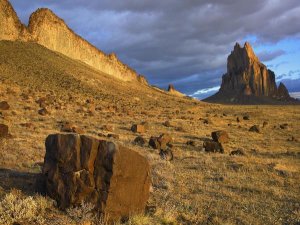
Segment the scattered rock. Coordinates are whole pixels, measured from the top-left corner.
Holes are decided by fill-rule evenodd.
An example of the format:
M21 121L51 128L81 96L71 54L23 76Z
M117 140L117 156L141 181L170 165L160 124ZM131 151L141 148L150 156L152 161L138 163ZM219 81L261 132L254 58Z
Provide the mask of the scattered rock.
M114 126L112 125L104 125L102 128L102 129L107 131L112 132L114 131Z
M258 125L252 125L254 126L250 127L249 131L252 132L260 133L260 130Z
M39 114L43 116L47 115L48 113L49 115L49 111L45 108L43 108L39 110L38 113Z
M288 128L288 124L287 123L283 123L285 124L281 124L280 127L279 125L280 129L287 129Z
M287 139L287 141L296 142L298 142L298 138L297 140L294 136L291 136L291 137Z
M7 101L3 101L1 102L0 103L0 110L9 110L10 108L10 106Z
M142 136L139 136L134 139L134 144L138 145L142 147L145 145L146 141Z
M196 145L195 141L191 140L190 140L186 142L186 145L189 145L195 147Z
M9 130L8 126L4 124L0 124L0 138L5 137L7 137L9 134Z
M168 149L164 150L160 150L159 156L160 154L161 158L167 161L169 161L173 160L173 154L171 149Z
M227 132L225 131L215 131L211 133L212 139L217 142L222 143L227 143L229 141L229 137Z
M239 124L240 121L239 116L238 118L237 116L236 120Z
M166 150L165 149L168 147L172 147L171 142L172 144L172 137L170 135L166 134L163 134L159 136L157 140L160 144L160 149Z
M149 146L150 146L154 149L160 149L160 143L158 142L158 138L156 137L151 136L149 140Z
M184 128L180 126L181 127L176 127L175 130L179 132L185 132L185 129Z
M81 134L84 133L82 129L69 122L63 122L61 126L61 132L68 132Z
M118 140L119 140L120 136L117 134L115 134L111 133L107 135L108 138L112 138Z
M35 126L31 123L21 123L20 126L28 128L32 128Z
M249 115L245 115L244 117L243 115L243 120L250 120L250 116Z
M162 124L167 127L172 127L171 123L169 122L171 121L166 121Z
M75 134L54 134L48 136L46 140L46 152L43 169L43 173L45 178L46 191L48 195L56 200L60 208L64 209L71 206L79 205L82 201L91 203L102 213L108 217L109 221L116 220L137 213L143 213L148 199L151 180L149 164L145 158L136 152L108 141L95 139L87 136Z
M203 123L206 124L212 123L211 122L211 120L207 119L203 119Z
M230 155L235 155L244 156L245 154L243 150L242 149L239 149L231 151Z
M155 149L161 149L166 150L168 146L169 147L172 147L172 137L170 135L166 134L163 134L158 137L154 137L152 136L149 141L149 146L150 146Z
M132 124L131 130L132 132L137 133L145 133L145 129L144 125L138 124L134 124L133 126Z
M213 141L205 141L203 144L203 148L204 148L206 152L215 152L224 153L224 149L221 143Z
M263 128L267 126L268 124L267 120L266 122L265 120L263 123Z

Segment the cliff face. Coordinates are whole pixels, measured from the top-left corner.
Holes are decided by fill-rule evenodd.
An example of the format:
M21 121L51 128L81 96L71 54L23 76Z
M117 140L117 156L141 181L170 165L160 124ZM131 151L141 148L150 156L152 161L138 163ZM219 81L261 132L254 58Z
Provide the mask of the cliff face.
M249 43L245 43L244 47L242 47L238 44L235 45L234 49L231 53L228 58L227 68L227 72L222 78L222 82L221 86L220 91L228 91L235 92L237 95L242 93L246 95L263 96L276 97L277 89L275 81L275 75L272 71L268 70L266 66L260 62L254 53L252 48Z
M21 23L10 3L6 0L0 0L0 40L18 40L22 34L23 33L21 32L25 30L25 28Z
M13 8L7 0L0 0L0 40L10 40L33 41L51 50L59 52L73 59L79 60L100 71L125 81L139 80L137 78L138 74L132 69L120 61L115 54L105 54L76 34L67 26L63 20L58 17L49 9L39 9L30 16L29 24L27 28L20 22Z
M270 103L274 100L291 101L292 99L283 83L280 83L278 89L275 80L275 75L273 71L267 69L265 65L261 63L255 54L250 44L246 42L242 48L238 43L234 46L234 49L228 57L227 62L227 73L223 75L220 89L218 93L206 99L206 101L219 102L225 102L250 103L260 103L258 102Z

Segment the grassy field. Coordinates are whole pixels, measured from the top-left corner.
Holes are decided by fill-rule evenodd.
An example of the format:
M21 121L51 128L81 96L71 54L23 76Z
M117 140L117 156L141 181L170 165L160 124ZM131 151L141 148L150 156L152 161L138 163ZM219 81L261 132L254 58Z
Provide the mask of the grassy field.
M85 134L104 139L109 139L103 136L112 133L120 135L118 139L110 139L117 143L134 149L149 159L152 169L152 189L148 205L156 209L143 215L133 216L126 224L300 224L300 106L246 106L209 104L188 98L173 96L161 91L140 84L122 82L100 73L81 63L69 59L35 44L17 42L15 43L0 41L0 101L7 101L10 105L10 110L0 110L0 122L8 125L11 136L0 140L0 224L11 224L16 221L22 224L92 224L87 221L104 224L89 213L91 208L87 205L65 211L59 211L52 200L35 192L35 182L41 169L45 152L44 141L48 134L60 132L61 122L69 121L83 130ZM132 143L137 134L130 131L131 124L146 122L150 125L142 136L147 140L152 136L158 136L163 133L169 133L174 139L174 161L166 161L161 158L156 150L152 150L148 145L141 147ZM229 141L225 146L225 154L207 153L202 150L203 141L211 138L211 131L224 130L229 134ZM44 105L49 113L43 116L37 113L42 108L36 101L41 98L46 98ZM249 128L254 125L259 125L260 133L249 132ZM231 151L241 149L245 155L230 155ZM104 130L103 125L112 125L113 131ZM164 121L170 121L171 127L164 126ZM194 146L186 145L187 141L194 141ZM249 116L250 120L242 120L245 115Z

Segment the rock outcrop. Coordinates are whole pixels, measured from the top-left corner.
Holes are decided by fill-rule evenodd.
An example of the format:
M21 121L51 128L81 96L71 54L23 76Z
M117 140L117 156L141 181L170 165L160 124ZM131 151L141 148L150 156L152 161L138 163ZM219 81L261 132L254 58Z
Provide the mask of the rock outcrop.
M223 75L220 89L218 93L206 99L207 101L224 102L234 102L243 103L243 101L250 101L254 100L259 102L261 99L268 100L281 100L288 101L292 100L285 86L281 83L278 88L275 81L275 76L274 72L268 69L264 64L260 62L258 58L255 54L250 44L246 42L243 48L237 43L234 47L234 49L228 57L227 62L227 73Z
M180 92L175 89L174 85L170 84L168 88L168 92L173 95L180 96L186 96L184 94Z
M82 201L91 203L110 220L116 220L137 213L143 212L145 208L149 195L150 183L150 172L149 165L146 159L134 151L117 145L111 142L105 141L82 135L74 134L54 134L48 136L46 140L46 153L44 161L43 173L45 177L46 189L47 193L58 202L58 205L62 208L80 204Z
M0 40L9 40L13 41L17 40L26 41L33 41L49 49L63 54L73 59L82 61L97 70L125 81L137 81L141 80L143 84L146 81L142 77L138 78L138 74L128 66L120 61L114 53L108 55L98 49L76 34L66 25L64 21L57 16L49 9L39 9L30 16L28 27L24 26L20 21L16 13L8 0L0 0Z

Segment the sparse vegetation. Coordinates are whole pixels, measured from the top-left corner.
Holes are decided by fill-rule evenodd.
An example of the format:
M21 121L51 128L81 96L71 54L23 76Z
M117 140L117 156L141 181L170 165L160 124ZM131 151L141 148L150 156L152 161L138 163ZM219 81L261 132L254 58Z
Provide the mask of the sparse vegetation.
M49 134L60 132L62 121L69 121L83 130L84 134L103 139L111 140L135 150L147 157L152 167L152 187L149 205L155 208L153 212L130 217L124 224L253 224L296 224L300 222L300 106L238 106L209 104L186 98L179 98L151 88L112 79L84 65L52 52L34 44L20 43L0 42L0 71L0 101L7 101L10 106L9 110L1 111L0 122L8 125L11 137L1 139L0 148L0 168L1 224L9 224L14 219L19 218L31 224L37 223L54 224L77 224L93 218L88 205L82 208L74 208L66 212L58 210L49 199L36 195L34 191L35 176L40 173L45 152L44 141ZM172 150L174 155L173 161L162 161L158 151L149 147L148 142L151 136L157 137L163 133L170 134L174 139ZM202 150L203 142L211 138L211 131L225 130L229 137L229 142L224 144L224 154L216 153L206 153ZM132 123L142 124L147 121L147 130L141 135L147 142L141 146L132 141L139 135L130 130ZM47 97L45 104L50 113L44 116L38 114L40 106L36 101L42 97ZM260 133L247 131L254 125L259 125ZM241 149L245 155L230 155L231 151ZM119 140L106 137L110 133L119 134ZM108 124L115 128L111 132L102 127ZM106 224L99 219L92 222L96 224ZM61 80L68 80L68 85L60 85ZM11 188L21 189L23 193L16 191L9 192ZM92 217L84 218L81 212L85 212ZM164 126L165 121L170 121L171 126ZM279 126L283 124L289 124L283 129ZM179 131L176 127L184 127ZM93 114L89 111L94 107ZM248 120L242 119L246 115Z

